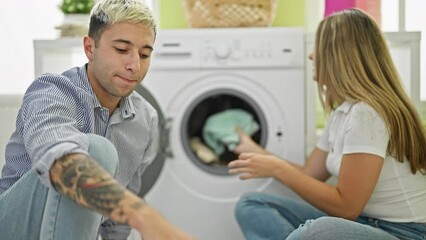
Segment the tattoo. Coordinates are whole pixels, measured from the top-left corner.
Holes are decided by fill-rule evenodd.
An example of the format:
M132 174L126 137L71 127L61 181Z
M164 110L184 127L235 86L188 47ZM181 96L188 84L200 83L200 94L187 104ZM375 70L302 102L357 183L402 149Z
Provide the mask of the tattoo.
M79 204L109 217L115 221L125 223L127 222L128 218L125 213L126 208L137 209L143 207L144 203L140 198L137 201L126 199L126 189L122 186L93 159L86 155L82 154L71 154L63 157L55 162L51 169L51 177L52 183L57 191L66 195Z

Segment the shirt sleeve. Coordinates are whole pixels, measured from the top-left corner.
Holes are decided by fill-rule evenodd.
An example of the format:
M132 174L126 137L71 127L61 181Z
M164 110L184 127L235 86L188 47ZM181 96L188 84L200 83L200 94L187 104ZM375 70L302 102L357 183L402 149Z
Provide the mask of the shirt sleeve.
M41 182L46 186L51 187L49 171L54 161L59 158L69 153L87 153L88 147L88 140L87 136L79 131L76 120L78 96L72 86L65 77L57 75L42 75L40 78L36 79L29 88L24 96L23 103L21 109L23 127L22 131L24 144L33 166L39 175Z
M343 150L343 154L358 153L367 153L377 155L381 157L385 157L387 152L387 148L389 140L389 134L385 123L380 115L370 106L364 103L355 104L351 111L350 116L346 125Z

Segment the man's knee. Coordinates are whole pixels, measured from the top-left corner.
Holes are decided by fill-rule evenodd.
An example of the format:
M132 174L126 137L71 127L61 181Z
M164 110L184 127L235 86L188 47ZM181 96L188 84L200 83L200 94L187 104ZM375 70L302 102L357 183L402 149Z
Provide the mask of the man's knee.
M93 134L87 134L89 139L89 149L88 151L91 157L92 157L106 170L112 175L114 175L118 166L118 155L115 146L106 138L99 135Z

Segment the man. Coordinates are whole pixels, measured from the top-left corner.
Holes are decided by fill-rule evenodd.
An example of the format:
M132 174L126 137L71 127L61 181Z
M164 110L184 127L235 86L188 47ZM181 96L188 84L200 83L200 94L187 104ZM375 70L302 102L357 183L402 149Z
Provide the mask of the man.
M155 210L132 192L139 192L142 173L155 156L155 146L158 120L156 112L135 90L147 73L156 33L156 25L151 12L142 0L102 0L92 10L88 37L84 36L84 50L89 62L85 66L70 69L61 75L45 74L37 78L30 86L24 96L23 102L17 117L16 128L6 148L6 160L0 181L0 225L1 239L59 239L82 240L97 239L98 228L103 239L127 239L131 227L140 232L144 239L191 239L191 237L168 222Z

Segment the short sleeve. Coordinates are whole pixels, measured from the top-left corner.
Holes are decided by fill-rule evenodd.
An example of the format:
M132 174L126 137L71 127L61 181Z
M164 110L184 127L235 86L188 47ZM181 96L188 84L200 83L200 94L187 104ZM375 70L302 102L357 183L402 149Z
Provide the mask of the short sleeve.
M343 154L358 153L368 153L384 157L386 156L389 139L389 134L384 121L380 115L370 106L364 103L361 103L354 105L352 109L346 125L343 150Z

